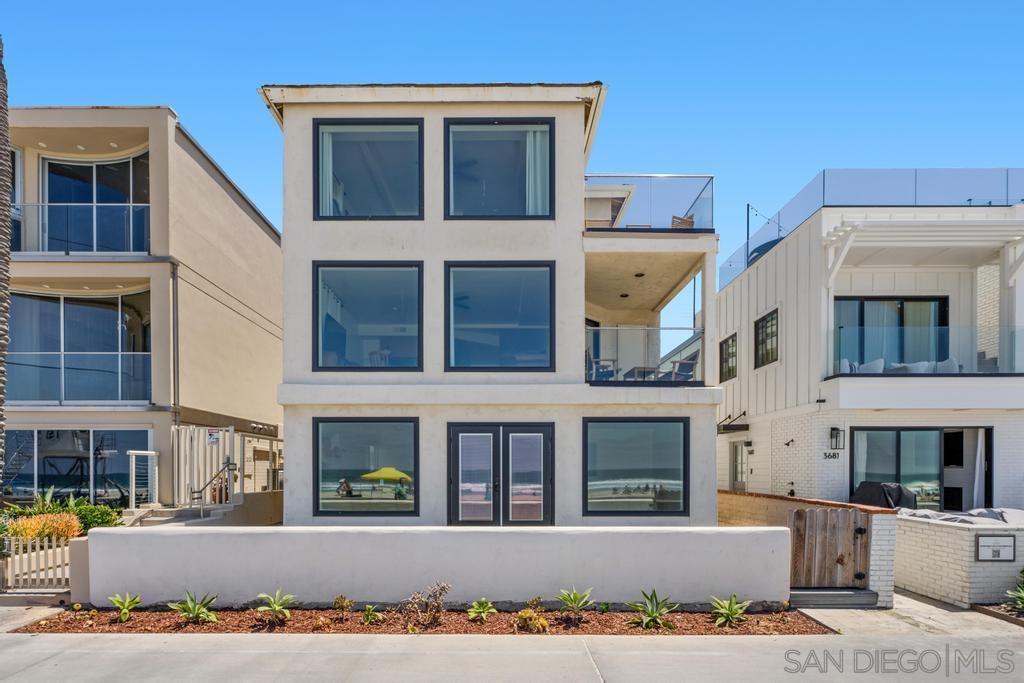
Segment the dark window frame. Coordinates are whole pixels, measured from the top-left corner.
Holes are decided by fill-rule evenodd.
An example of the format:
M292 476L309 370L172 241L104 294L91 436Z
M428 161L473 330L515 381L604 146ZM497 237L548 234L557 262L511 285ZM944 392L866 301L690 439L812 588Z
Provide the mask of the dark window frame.
M346 423L374 423L413 424L413 468L412 477L419 487L420 467L419 417L312 417L313 450L312 465L312 484L313 488L312 505L312 517L420 517L420 489L417 488L413 503L413 511L401 511L397 510L372 512L337 510L333 511L320 511L320 428L321 424Z
M458 117L456 118L445 118L443 122L444 168L444 220L489 220L504 221L555 220L556 189L555 174L556 168L555 117ZM454 125L492 125L497 126L523 124L547 124L549 133L549 212L543 215L452 215L450 210L451 198L451 160L450 127Z
M536 372L540 373L556 371L556 261L502 261L487 260L483 261L444 261L444 324L445 328L444 339L444 372ZM547 268L549 273L549 364L545 367L495 367L491 366L465 367L451 365L451 348L452 327L451 302L451 270L461 268L523 268L521 267Z
M313 159L312 218L314 222L327 221L424 221L424 118L392 118L370 117L368 118L312 118ZM418 213L414 216L326 216L320 213L320 127L330 125L416 125L418 130L419 177L418 182Z
M424 307L423 284L423 261L343 260L314 260L312 264L312 286L311 290L312 308L312 333L311 368L313 372L423 372ZM319 275L321 268L346 268L344 267L363 268L416 268L418 285L418 335L417 348L418 362L415 367L328 366L324 366L319 363L320 338L319 313Z
M780 357L779 340L780 333L779 308L777 307L771 311L756 319L753 326L754 351L754 370L758 369L779 361ZM767 358L767 334L766 329L769 319L774 317L775 357Z
M849 493L851 497L857 487L854 483L855 465L855 435L859 432L892 432L896 433L895 470L896 483L900 483L902 472L901 458L902 440L900 436L900 432L938 432L940 436L939 443L939 499L940 511L942 507L942 493L944 486L944 431L954 427L938 426L919 426L913 427L881 425L877 426L868 426L850 427L849 432Z
M737 333L733 333L724 339L719 344L719 383L735 379L738 375L738 340ZM728 357L732 358L732 373L726 377L726 357L727 359L726 348L731 342L731 353Z
M865 302L879 302L886 301L898 303L898 320L899 339L898 346L902 359L904 350L905 334L905 308L903 304L907 302L932 302L938 304L938 319L939 323L936 327L949 329L949 303L950 297L946 295L913 295L909 296L891 295L873 295L869 296L847 295L833 297L832 312L834 325L836 302L858 302L858 329L859 327L858 341L860 357L855 362L864 363L865 331L864 321L865 307ZM948 358L949 346L949 339L947 335L945 352ZM833 356L839 352L838 348L833 348ZM884 373L876 373L868 376L879 376ZM941 349L938 355L943 355ZM833 340L833 347L837 345ZM835 331L832 338L835 339ZM833 358L833 362L838 359Z
M690 488L691 482L690 461L690 451L691 429L689 416L678 417L582 417L582 517L690 517ZM673 423L682 424L684 433L682 453L682 511L588 511L588 480L589 460L588 427L594 423Z

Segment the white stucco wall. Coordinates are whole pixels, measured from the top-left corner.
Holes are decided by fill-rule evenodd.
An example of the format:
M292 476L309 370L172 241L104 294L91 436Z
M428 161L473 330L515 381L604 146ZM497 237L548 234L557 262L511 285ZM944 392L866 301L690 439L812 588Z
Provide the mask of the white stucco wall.
M218 606L240 605L254 600L258 593L282 589L307 604L330 603L340 592L358 601L396 602L438 580L451 583L450 602L467 602L485 596L494 601L524 601L537 594L550 599L566 586L593 587L595 600L618 603L639 598L640 590L657 589L659 594L685 604L707 604L710 595L723 596L735 593L745 599L778 603L789 599L790 532L783 528L655 528L634 526L596 529L566 527L526 529L356 527L352 528L271 527L225 528L170 527L94 529L89 536L89 585L93 603L105 605L107 596L127 590L140 594L147 606L180 598L185 591L218 594Z
M512 423L517 422L554 423L554 516L556 525L591 526L611 526L623 524L702 526L716 524L715 447L715 404L687 405L672 403L628 403L621 392L649 392L652 400L660 392L687 392L682 388L673 389L597 387L579 385L564 405L487 403L488 394L467 386L441 394L451 397L460 396L458 404L439 397L435 403L415 405L312 406L285 406L285 440L289 456L285 458L285 525L377 525L391 523L406 525L443 525L447 523L448 485L447 460L448 456L447 427L448 422ZM420 513L418 517L313 517L313 417L419 417L419 477ZM689 516L635 517L583 516L582 417L651 417L655 416L689 417ZM544 402L548 390L535 388L529 391L530 401ZM619 403L598 403L616 396Z

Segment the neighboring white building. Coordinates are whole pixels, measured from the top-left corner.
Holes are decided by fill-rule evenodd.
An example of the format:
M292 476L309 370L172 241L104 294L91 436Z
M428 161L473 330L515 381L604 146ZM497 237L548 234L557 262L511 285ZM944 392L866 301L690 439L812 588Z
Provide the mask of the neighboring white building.
M1024 169L824 170L723 266L717 308L723 401L719 409L718 482L720 487L846 501L861 480L900 481L917 492L919 506L958 510L987 505L1024 507L1024 246Z
M702 338L717 339L713 307L700 306L714 297L717 242L711 218L712 182L707 176L584 176L606 88L599 83L576 84L263 86L261 93L284 133L284 378L279 390L289 454L285 468L285 524L714 525L716 520L715 447L717 345L700 349ZM693 324L687 329L663 329L660 311L677 295L694 299Z

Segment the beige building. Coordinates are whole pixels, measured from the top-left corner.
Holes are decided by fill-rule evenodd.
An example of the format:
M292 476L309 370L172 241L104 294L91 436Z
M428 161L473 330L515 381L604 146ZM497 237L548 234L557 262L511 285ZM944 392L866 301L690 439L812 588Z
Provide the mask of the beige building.
M172 425L183 424L234 428L237 432L276 436L281 413L273 394L281 372L281 255L279 234L180 124L174 111L165 107L14 108L10 115L15 181L13 195L12 318L7 397L7 459L0 481L3 497L21 499L53 487L59 495L91 496L98 501L127 506L129 478L128 449L157 451L161 503L170 503L173 482ZM139 501L152 500L153 467L138 466Z
M712 218L712 179L705 176L585 176L606 89L599 83L578 84L265 86L260 92L284 133L284 369L280 392L289 456L285 466L285 524L534 525L715 525L715 477L716 347L703 345L703 338L716 339L713 301L717 244ZM693 299L691 320L675 329L663 324L662 309L678 296Z

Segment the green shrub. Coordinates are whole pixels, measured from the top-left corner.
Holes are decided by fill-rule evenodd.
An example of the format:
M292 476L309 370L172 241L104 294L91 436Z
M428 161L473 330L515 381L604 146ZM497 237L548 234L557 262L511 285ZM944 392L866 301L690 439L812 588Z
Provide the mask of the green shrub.
M557 597L558 600L561 604L560 610L563 620L567 623L574 626L578 626L584 621L584 616L583 611L595 605L594 601L590 597L593 588L589 588L583 592L578 592L574 587L570 590L562 589Z
M258 599L263 600L265 604L257 607L257 612L262 613L269 617L271 621L279 624L288 621L291 616L289 607L295 603L295 599L294 595L288 594L282 595L279 588L273 596L266 593L259 594Z
M384 616L376 610L376 606L368 604L363 607L361 618L363 624L372 625L384 621Z
M1014 589L1006 592L1006 594L1009 599L1006 604L1015 611L1020 612L1024 612L1024 585L1018 584Z
M497 613L497 611L492 603L483 597L478 600L473 602L467 612L469 620L474 621L486 622L487 618L492 615Z
M660 599L653 588L650 593L641 591L643 597L642 601L626 604L640 614L628 621L629 625L638 626L643 629L654 629L663 628L674 629L675 625L666 618L668 614L678 608L678 603L669 604L669 597Z
M724 600L711 596L712 614L716 616L715 625L719 627L728 626L733 626L746 621L745 613L752 601L747 601L739 602L736 595L734 593L728 600Z
M526 604L526 609L529 609L539 613L544 611L543 604L543 598L540 596L536 596L529 599Z
M354 605L354 601L344 595L338 595L334 597L333 608L341 613L341 618L344 619L347 613L351 611Z
M141 603L140 595L133 595L129 592L126 592L124 598L119 594L108 598L114 607L118 609L118 621L122 623L127 622L131 616L131 612L135 610Z
M216 614L209 608L217 599L217 595L211 596L204 594L203 598L199 599L189 592L186 592L184 601L178 602L172 602L168 603L168 607L172 610L179 613L188 621L195 623L214 622L218 621Z
M44 494L37 494L31 505L23 506L9 504L0 517L0 533L3 533L13 518L32 517L45 514L72 513L77 517L81 525L82 535L86 535L91 528L117 526L121 524L120 510L104 505L91 505L87 498L77 498L72 495L64 499L54 500L54 488L50 487Z

